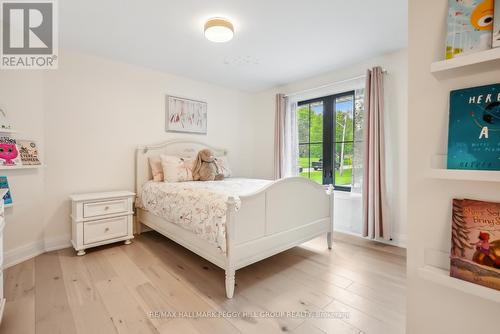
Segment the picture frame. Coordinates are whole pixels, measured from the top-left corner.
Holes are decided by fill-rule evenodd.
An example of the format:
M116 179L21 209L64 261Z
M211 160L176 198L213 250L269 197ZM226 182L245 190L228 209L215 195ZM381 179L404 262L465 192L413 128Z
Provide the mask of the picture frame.
M9 131L12 130L12 126L10 123L6 113L5 110L0 107L0 131L5 130Z
M207 134L208 112L208 107L207 102L193 99L169 95L166 95L165 104L165 132L174 132L198 134Z

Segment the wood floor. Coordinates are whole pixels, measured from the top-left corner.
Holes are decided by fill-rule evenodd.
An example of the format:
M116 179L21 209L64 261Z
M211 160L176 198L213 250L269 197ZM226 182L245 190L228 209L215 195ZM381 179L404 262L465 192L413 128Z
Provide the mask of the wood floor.
M281 333L285 332L314 334L319 333L404 333L406 282L404 250L363 241L358 246L336 235L333 251L327 250L325 237L316 239L303 245L237 271L235 297L231 301L225 298L224 271L153 231L137 237L130 246L118 244L89 250L86 256L77 257L72 249L68 249L47 253L7 269L5 273L5 293L7 300L3 321L0 327L0 334L113 333ZM339 319L288 317L175 318L165 316L167 311L188 312L199 311L262 312L308 312L317 316L322 311L337 315Z

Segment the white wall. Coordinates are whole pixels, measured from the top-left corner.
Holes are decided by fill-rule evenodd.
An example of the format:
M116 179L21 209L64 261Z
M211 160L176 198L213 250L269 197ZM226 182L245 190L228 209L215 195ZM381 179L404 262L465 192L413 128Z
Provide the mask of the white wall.
M389 74L385 78L386 112L387 171L388 179L388 197L392 220L394 243L405 246L406 238L406 169L406 159L407 97L407 89L408 55L406 49L391 53L332 72L330 72L263 92L257 95L254 103L255 114L255 121L259 126L259 135L255 137L256 162L255 171L256 176L269 178L273 176L273 153L275 94L279 92L286 94L313 88L362 75L371 67L379 65L388 70ZM347 202L344 194L336 198L336 225L341 229L354 225L360 225L356 221L361 219L361 197L353 195Z
M37 74L15 71L6 76L2 73L0 77L2 100L10 114L18 115L19 123L23 121L22 134L45 144L43 148L45 169L37 172L19 172L11 180L16 207L12 209L15 213L7 217L6 251L12 255L6 259L7 264L19 255L21 250L41 241L52 247L68 243L70 232L70 205L68 196L73 193L119 189L134 190L134 150L138 145L149 144L182 137L190 138L228 149L230 163L235 175L253 176L253 143L254 129L252 115L251 95L237 91L147 69L93 57L62 49L60 56L59 69ZM165 94L169 94L206 100L208 104L208 135L192 135L168 133L164 131Z
M455 89L497 83L500 77L500 62L485 64L434 75L430 73L430 63L444 58L444 51L448 0L411 0L409 10L409 72L408 167L408 221L409 225L408 256L408 333L471 333L479 331L487 333L498 333L498 323L494 319L498 319L500 312L500 304L489 301L423 280L418 275L418 269L432 259L436 251L444 252L443 263L448 264L451 234L451 198L470 198L500 202L500 192L498 183L440 180L430 179L427 175L433 154L446 154L447 148L448 111L449 92ZM427 261L423 256L427 253Z
M6 224L4 235L5 262L8 263L12 257L20 258L29 254L31 249L41 250L43 246L44 188L44 169L31 169L29 170L0 170L0 175L7 176L11 189L14 206L5 210ZM15 71L5 70L0 72L0 107L5 110L12 124L18 132L18 138L35 140L41 149L42 158L45 150L44 139L43 88L43 71ZM17 249L16 255L10 250Z

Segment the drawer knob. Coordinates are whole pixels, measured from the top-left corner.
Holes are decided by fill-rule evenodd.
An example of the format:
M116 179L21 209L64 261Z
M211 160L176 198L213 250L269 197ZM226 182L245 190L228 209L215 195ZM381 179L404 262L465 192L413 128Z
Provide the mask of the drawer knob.
M105 210L109 210L109 206L105 206L104 209Z
M106 227L104 231L107 232L109 231L109 227Z

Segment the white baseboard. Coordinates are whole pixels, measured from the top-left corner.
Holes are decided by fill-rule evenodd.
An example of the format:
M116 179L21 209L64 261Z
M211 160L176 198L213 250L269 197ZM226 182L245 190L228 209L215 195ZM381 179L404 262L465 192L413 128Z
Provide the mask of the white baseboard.
M69 234L57 237L48 239L45 239L44 244L45 245L44 250L46 252L72 247L70 234Z
M31 243L9 250L4 253L4 268L10 267L37 256L43 253L66 248L71 247L70 239L70 235L65 235L49 239L39 240Z
M383 239L374 239L376 240L366 238L356 233L354 233L350 231L339 229L334 229L335 232L337 232L354 236L364 239L368 240L372 240L380 243L394 246L402 248L407 248L406 245L406 237L402 235L393 235L393 236L392 240L388 241Z

